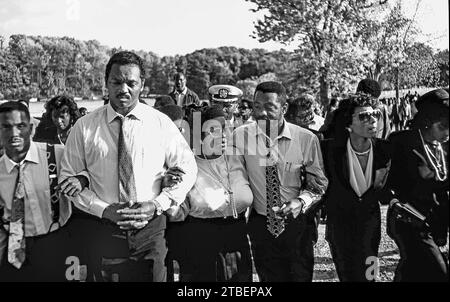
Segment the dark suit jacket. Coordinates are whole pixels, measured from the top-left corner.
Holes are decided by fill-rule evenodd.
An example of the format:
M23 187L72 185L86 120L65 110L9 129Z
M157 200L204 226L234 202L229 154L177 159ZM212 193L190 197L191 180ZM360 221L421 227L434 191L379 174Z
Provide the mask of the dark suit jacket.
M387 203L389 198L384 186L385 184L390 163L390 152L389 146L386 141L379 139L372 139L374 153L373 164L373 186L359 198L350 185L346 143L340 142L332 139L322 141L322 147L325 169L329 182L327 192L325 195L325 205L328 217L331 221L335 218L348 216L349 219L355 215L361 218L372 213L379 208L378 202Z
M185 107L190 105L193 104L200 106L200 101L198 95L193 91L188 88L187 87L187 91L183 101L182 107ZM174 89L169 95L175 102L176 105L177 103L177 101L176 92Z
M449 186L449 180L439 181L433 179L425 179L420 175L418 167L421 162L420 158L412 151L415 150L421 154L426 159L426 154L418 130L408 130L397 132L390 135L389 140L392 146L392 165L390 174L388 178L387 187L395 192L396 197L402 202L408 202L429 219L431 225L435 232L445 233L448 227L449 213L449 202L448 198ZM448 171L448 161L447 145L443 147ZM433 197L434 193L436 197L436 203Z

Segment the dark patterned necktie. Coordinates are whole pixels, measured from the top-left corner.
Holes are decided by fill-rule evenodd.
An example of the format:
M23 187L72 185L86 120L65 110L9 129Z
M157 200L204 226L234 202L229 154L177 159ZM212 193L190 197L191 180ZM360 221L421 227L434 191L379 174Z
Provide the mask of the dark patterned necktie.
M130 133L126 131L131 118L129 117L118 117L120 124L118 151L119 182L119 202L122 204L126 204L130 207L137 202L137 197L133 167L130 144ZM135 231L126 231L129 249L133 251L135 245L134 240Z
M8 251L8 262L18 269L20 269L25 260L26 255L25 252L25 227L24 229L25 221L25 212L24 205L25 195L23 181L23 172L24 164L20 165L17 165L18 170L18 174L17 181L12 204L11 209L11 220L9 226Z
M280 182L278 174L278 165L271 160L271 151L269 151L268 158L268 163L266 166L266 196L267 212L266 216L267 220L267 229L274 237L278 237L285 229L285 224L284 219L276 217L275 213L272 208L276 206L281 208L283 204L281 200L280 189ZM268 143L270 142L266 141L267 148L270 148Z

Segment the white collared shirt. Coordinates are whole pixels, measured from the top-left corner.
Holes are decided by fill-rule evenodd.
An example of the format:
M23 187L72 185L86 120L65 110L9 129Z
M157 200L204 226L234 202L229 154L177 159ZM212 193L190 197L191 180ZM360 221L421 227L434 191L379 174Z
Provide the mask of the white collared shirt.
M167 210L171 205L182 203L195 181L197 173L197 168L193 154L184 138L173 122L164 114L139 102L127 116L135 116L125 124L125 137L130 140L129 143L133 167L138 202L156 200L161 206L163 210ZM62 168L60 182L66 178L87 171L90 183L90 187L83 190L78 198L73 199L74 203L83 210L98 217L102 217L104 209L111 204L119 202L118 149L118 142L120 122L116 118L119 114L108 104L79 119L72 129L66 144L66 148L61 164ZM181 183L176 187L161 192L161 183L163 175L167 168L178 166L186 172Z
M23 169L23 181L25 193L25 236L29 237L47 234L53 221L52 220L48 166L47 157L47 144L41 143L31 142L29 150L23 162L25 165ZM0 207L4 208L3 220L10 221L11 211L11 205L13 200L18 174L17 164L5 154L0 158ZM60 215L59 222L61 226L65 224L71 215L71 205L67 198L60 196ZM55 154L58 173L60 170L60 160L63 154L64 145L55 145ZM53 231L57 229L56 225L51 227Z

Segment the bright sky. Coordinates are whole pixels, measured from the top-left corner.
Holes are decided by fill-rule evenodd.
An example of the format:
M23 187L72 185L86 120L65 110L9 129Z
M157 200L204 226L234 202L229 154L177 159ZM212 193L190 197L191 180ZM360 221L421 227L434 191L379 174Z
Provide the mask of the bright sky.
M95 39L108 46L113 47L121 46L126 49L145 50L154 52L161 56L165 55L186 54L202 48L213 48L223 46L233 46L247 48L264 48L272 51L280 48L295 49L295 44L288 47L273 42L261 43L250 37L254 29L253 22L259 17L248 9L255 6L243 0L0 0L0 35L20 34L50 36L67 36L83 40ZM421 39L435 48L448 48L449 34L448 0L422 0L418 17L419 26L425 34ZM406 11L412 11L411 7L418 0L404 0Z

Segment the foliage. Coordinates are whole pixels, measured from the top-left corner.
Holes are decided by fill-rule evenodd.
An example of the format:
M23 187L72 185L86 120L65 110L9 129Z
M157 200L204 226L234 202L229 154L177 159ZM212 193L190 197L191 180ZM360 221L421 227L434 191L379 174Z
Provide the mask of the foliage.
M223 47L212 49L202 49L183 56L168 56L160 57L150 51L135 51L143 58L147 76L145 83L145 94L168 94L173 88L173 76L178 70L186 73L188 87L195 91L202 99L206 99L208 86L215 84L228 84L235 85L244 91L244 97L251 99L257 84L268 79L282 82L286 87L289 96L293 97L305 91L320 96L324 85L329 95L344 93L355 88L357 81L366 75L375 57L367 49L372 36L363 36L362 32L368 29L355 26L353 35L361 38L349 38L350 43L344 41L345 33L328 30L328 35L336 34L331 38L323 33L316 37L318 42L326 38L335 44L320 43L313 47L305 40L294 53L284 50L270 52L263 49L247 49L232 47ZM0 99L37 98L48 98L61 93L65 93L84 98L101 95L105 92L104 71L110 55L122 49L103 46L97 40L81 41L66 37L62 38L18 35L13 35L6 39L0 35L0 95ZM427 45L415 43L404 49L400 81L402 86L434 85L447 86L449 81L448 49L435 54ZM392 62L383 61L385 65L382 69L380 81L384 82L387 88L392 87L395 80L392 71ZM323 8L321 2L309 0L304 3L313 3L319 8ZM333 26L347 26L334 20ZM331 19L341 20L339 16L330 16ZM347 7L347 13L351 14L351 7ZM314 49L319 46L323 50Z

